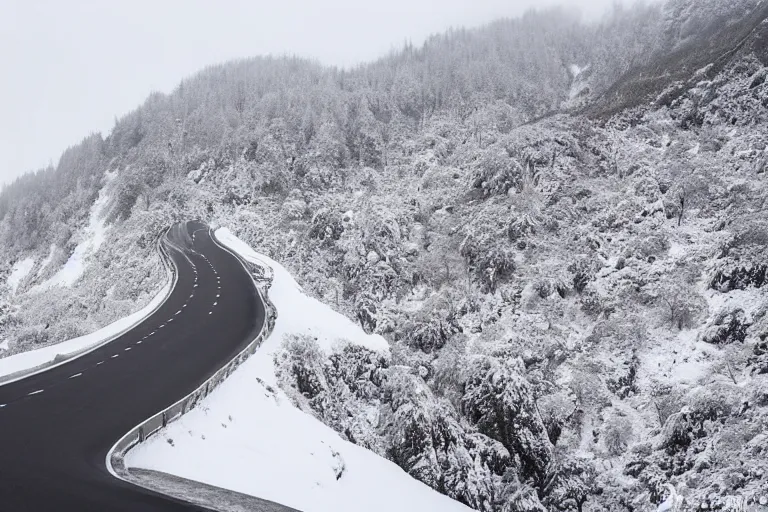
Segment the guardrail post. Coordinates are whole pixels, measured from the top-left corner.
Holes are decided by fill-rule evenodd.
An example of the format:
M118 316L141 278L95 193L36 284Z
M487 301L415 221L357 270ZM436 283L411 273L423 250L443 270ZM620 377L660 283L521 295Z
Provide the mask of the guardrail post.
M278 312L270 300L267 293L256 286L256 291L264 302L265 314L265 327L239 355L232 358L229 363L222 367L202 385L181 401L179 409L172 418L176 419L195 408L203 398L207 397L219 384L225 380L257 350L274 328ZM162 411L160 416L162 423L161 427L157 426L158 415L153 416L137 427L139 444L145 442L148 436L167 426L169 422L169 411L178 406L178 402ZM167 239L163 239L161 233L159 243L160 252L170 259L168 247L166 247ZM247 272L247 262L231 251L225 249L239 259ZM266 279L267 289L272 285L272 278ZM175 266L169 265L172 273L176 274ZM126 439L130 434L129 432L118 444ZM124 448L126 453L133 445ZM152 429L147 433L147 428ZM162 261L167 264L166 259Z

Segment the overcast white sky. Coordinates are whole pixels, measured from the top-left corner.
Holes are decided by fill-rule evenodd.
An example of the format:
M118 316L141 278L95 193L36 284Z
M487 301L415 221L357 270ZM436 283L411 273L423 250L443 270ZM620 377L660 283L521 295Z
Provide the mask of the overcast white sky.
M559 4L579 6L587 17L598 17L614 0L377 0L373 2L362 0L134 0L121 2L97 0L0 0L0 61L4 64L0 81L0 183L8 182L24 172L56 163L62 151L96 130L106 136L117 118L138 106L153 91L169 92L185 77L208 65L236 58L267 54L293 54L315 58L326 64L349 65L373 59L408 40L419 45L427 36L454 26L476 26L503 16L515 16L532 7Z

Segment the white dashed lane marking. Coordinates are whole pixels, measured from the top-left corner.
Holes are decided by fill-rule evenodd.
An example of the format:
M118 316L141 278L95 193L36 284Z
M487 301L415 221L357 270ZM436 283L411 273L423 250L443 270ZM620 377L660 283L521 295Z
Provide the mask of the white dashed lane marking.
M118 354L114 354L116 355L111 356L111 358L116 358L120 355Z
M2 408L6 407L6 404L0 404L0 408Z
M125 351L130 351L131 349L131 347L127 347L126 349L125 347Z
M75 374L69 377L69 379L72 379L78 377L82 375L82 372Z
M97 366L102 364L105 362L103 361L100 361L96 364Z
M28 396L30 396L42 393L45 391L42 389L28 393Z
M217 304L217 302L215 302L214 301L213 306L216 306Z
M137 345L142 343L142 340L140 340L136 342Z

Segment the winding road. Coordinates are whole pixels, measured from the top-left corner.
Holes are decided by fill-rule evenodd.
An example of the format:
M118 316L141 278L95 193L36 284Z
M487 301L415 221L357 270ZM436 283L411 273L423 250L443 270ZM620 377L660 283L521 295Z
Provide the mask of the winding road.
M117 479L106 469L105 456L118 439L139 423L191 392L247 345L261 329L265 321L265 308L249 276L236 257L216 244L207 226L196 221L174 225L162 240L177 270L177 281L166 301L145 321L113 341L74 360L21 380L0 386L0 512L27 512L190 511L203 509Z

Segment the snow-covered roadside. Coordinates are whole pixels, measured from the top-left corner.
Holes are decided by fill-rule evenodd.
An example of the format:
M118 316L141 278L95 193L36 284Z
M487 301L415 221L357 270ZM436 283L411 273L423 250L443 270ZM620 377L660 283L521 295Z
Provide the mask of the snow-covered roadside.
M16 354L0 360L0 377L35 368L53 362L57 356L68 356L94 347L124 331L142 320L164 301L170 292L173 284L169 281L153 298L144 308L130 315L120 319L96 331L86 335L42 348Z
M311 334L326 351L340 338L377 350L389 350L386 340L376 335L367 335L351 321L320 302L306 295L290 274L281 265L254 251L224 228L215 232L218 240L247 260L270 265L274 272L274 281L269 294L279 313L275 329L259 350L197 407L158 435L129 452L125 461L127 466L157 470L270 500L308 512L356 512L362 510L374 512L439 510L449 512L471 510L413 479L394 464L369 451L341 439L337 433L311 416L295 408L277 386L273 364L273 355L280 347L284 336L290 334Z

